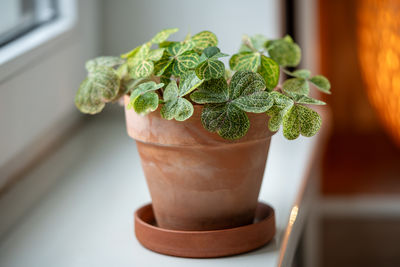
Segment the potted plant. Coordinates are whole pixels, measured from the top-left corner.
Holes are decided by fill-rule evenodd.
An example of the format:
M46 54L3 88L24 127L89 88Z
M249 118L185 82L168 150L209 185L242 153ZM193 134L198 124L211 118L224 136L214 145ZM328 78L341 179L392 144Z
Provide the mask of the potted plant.
M158 33L148 42L119 57L99 57L87 62L88 77L82 82L74 100L78 109L84 113L94 114L100 112L106 104L123 98L125 104L127 132L136 142L152 199L153 208L158 226L167 229L192 231L225 229L250 224L254 218L271 137L283 124L283 135L291 140L301 135L309 137L317 133L321 125L321 119L317 112L307 106L326 104L309 96L310 83L324 93L330 93L330 82L321 75L311 76L310 71L303 69L292 71L284 68L298 66L302 54L299 47L288 35L281 39L269 40L259 34L252 37L244 36L239 52L230 57L229 63L231 71L226 70L221 58L229 56L219 51L217 37L207 30L187 37L181 42L167 41L168 37L179 29L167 29ZM291 77L278 86L281 72Z

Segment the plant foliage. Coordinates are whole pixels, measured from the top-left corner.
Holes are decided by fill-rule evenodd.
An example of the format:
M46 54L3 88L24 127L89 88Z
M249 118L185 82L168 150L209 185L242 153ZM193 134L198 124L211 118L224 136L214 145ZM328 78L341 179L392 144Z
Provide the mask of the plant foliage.
M311 109L308 105L324 105L325 103L309 96L311 85L323 93L330 94L330 83L323 75L311 75L310 71L305 69L289 70L285 67L296 67L301 59L301 48L288 36L278 39L268 39L262 35L244 36L239 51L230 58L229 65L234 74L226 68L221 58L228 56L220 51L216 35L209 31L203 31L192 36L189 33L183 41L168 41L169 36L179 30L175 28L162 30L147 42L118 57L104 56L86 62L88 76L82 83L75 97L75 103L80 112L92 114L100 112L107 102L115 101L126 93L131 97L127 107L142 115L158 110L163 118L170 120L183 121L190 118L194 113L193 103L203 106L201 117L202 124L208 131L217 133L222 137L229 140L239 139L246 134L250 126L247 113L263 113L269 117L268 128L272 131L277 131L282 124L284 137L291 140L301 135L309 137L317 133L321 125L321 118L317 112ZM290 77L278 85L281 71Z

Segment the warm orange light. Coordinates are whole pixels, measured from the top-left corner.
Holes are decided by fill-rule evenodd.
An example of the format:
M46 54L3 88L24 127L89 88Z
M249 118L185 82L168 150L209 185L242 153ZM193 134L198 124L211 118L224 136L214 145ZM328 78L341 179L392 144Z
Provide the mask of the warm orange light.
M361 69L367 88L368 95L371 101L378 111L380 117L389 133L393 136L396 142L400 145L400 0L359 0L358 19L358 46Z

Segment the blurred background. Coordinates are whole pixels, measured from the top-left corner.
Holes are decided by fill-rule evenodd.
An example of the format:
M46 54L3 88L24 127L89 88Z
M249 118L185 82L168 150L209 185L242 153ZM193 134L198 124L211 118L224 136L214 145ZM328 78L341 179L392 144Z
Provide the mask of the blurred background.
M194 33L207 29L218 35L221 51L232 55L239 47L242 34L263 34L271 38L278 38L288 33L302 48L303 55L301 67L329 77L333 94L324 98L330 109L329 132L324 144L320 146L322 155L318 176L318 194L313 203L314 220L310 222L298 247L295 266L400 266L400 0L249 0L245 1L211 0L194 1L172 0L167 1L155 0L0 0L0 237L57 182L57 175L50 174L31 183L30 190L22 189L24 197L16 198L11 194L39 163L51 158L51 153L59 148L87 122L111 116L125 139L123 109L116 105L107 107L104 113L95 117L82 116L73 105L74 94L85 76L84 61L99 55L119 55L151 38L153 34L164 28L177 27L181 29L172 39L183 39L187 32ZM74 159L68 158L64 163L54 163L57 171L70 168Z

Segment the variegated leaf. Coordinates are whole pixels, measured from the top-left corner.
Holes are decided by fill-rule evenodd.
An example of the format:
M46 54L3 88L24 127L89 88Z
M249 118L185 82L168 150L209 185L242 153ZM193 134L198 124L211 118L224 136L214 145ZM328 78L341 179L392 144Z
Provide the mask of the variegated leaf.
M160 48L152 50L148 53L147 58L147 60L153 61L154 62L160 60L162 58L165 48Z
M321 75L315 75L317 76L313 76L309 81L312 83L321 91L328 94L331 94L330 89L331 86L329 80L325 77Z
M196 73L199 78L202 79L206 80L215 79L219 78L223 76L225 72L225 67L224 63L218 60L214 59L208 59L200 63L196 68Z
M273 100L273 106L266 112L269 117L270 115L268 126L271 131L278 131L281 124L282 124L283 118L287 111L292 107L294 103L293 100L286 96L275 91L274 91L270 93L270 95Z
M166 51L173 56L177 56L181 55L186 52L192 49L193 49L194 45L192 42L180 43L176 42L178 43L175 43L170 46L166 47Z
M184 53L176 56L175 55L172 65L172 74L178 77L182 76L184 74L188 71L195 68L198 65L199 61L199 56L196 52L192 51L188 51Z
M128 109L133 108L136 113L144 115L157 109L159 100L158 95L155 91L165 85L162 83L157 84L151 80L150 82L142 83L135 89L131 92L130 101L127 107Z
M203 50L207 47L211 46L215 46L218 44L218 40L215 34L211 32L207 31L203 31L193 36L191 39L193 41L194 45L194 49L197 53L201 54Z
M269 54L271 58L275 61L281 66L285 66L294 67L298 65L301 59L301 50L299 46L288 38L284 38L282 39L275 40L267 42L267 49Z
M204 80L199 79L194 71L188 71L190 72L186 72L181 78L179 86L179 96L183 97L184 96L190 93L194 90L198 88L203 82Z
M104 107L106 102L112 101L117 95L120 87L120 80L118 75L116 71L110 67L100 66L96 66L92 71L86 79L82 83L75 97L75 105L81 112L90 114L94 114L100 112Z
M171 58L171 55L166 52L164 52L164 53L160 60L154 63L154 73L156 76L160 76L164 74L164 73L167 69L172 63L173 62L173 58Z
M278 82L279 82L280 68L278 64L273 60L263 55L261 55L261 63L258 72L264 79L266 86L266 88L270 91L277 86Z
M190 95L191 100L196 103L200 104L211 103L221 103L225 102L229 100L229 92L227 83L224 77L213 80L204 81L198 90L197 90Z
M170 35L178 31L180 29L176 28L171 28L169 29L165 29L156 34L151 40L152 43L159 44L167 40Z
M154 69L154 64L152 61L142 60L140 61L136 61L134 65L130 68L129 73L133 79L137 79L146 77L150 76Z
M302 78L290 78L285 81L282 86L283 90L288 93L295 93L299 94L308 95L309 93L309 86L308 81Z
M263 50L267 41L267 38L264 36L260 34L258 34L251 37L250 37L247 35L243 35L242 38L242 44L239 50L239 52L258 52Z
M178 121L183 121L187 119L192 116L194 109L191 103L187 100L181 97L178 86L177 87L176 81L171 81L168 85L164 91L164 101L165 103L161 109L160 113L162 117L168 120L174 119Z
M321 126L321 118L318 113L311 109L301 105L293 105L289 111L284 115L283 122L283 133L286 138L290 140L296 139L300 134L307 137L311 137L317 133Z
M256 72L258 69L260 65L260 55L259 53L249 52L241 52L243 53L239 53L232 56L229 62L231 70L242 71L251 71Z
M234 105L230 103L221 103L219 104L206 104L203 108L201 118L203 126L210 132L217 132L221 137L225 139L232 140L238 139L244 136L247 132L250 126L249 120L245 112L238 108Z
M322 101L315 99L306 95L299 94L293 93L288 93L289 96L293 99L295 103L302 104L319 105L326 105L326 103Z
M233 100L243 95L247 95L255 92L265 90L265 86L264 79L257 73L249 71L237 71L233 76L230 83L229 90L229 100Z
M247 112L258 113L260 113L265 112L271 108L273 104L273 100L269 92L263 91L258 91L253 93L246 95L241 96L232 101L231 103L240 109Z
M120 58L116 57L108 56L103 56L90 60L86 62L85 66L88 72L90 72L92 71L98 66L112 67L112 68L122 64L124 63L124 60Z

